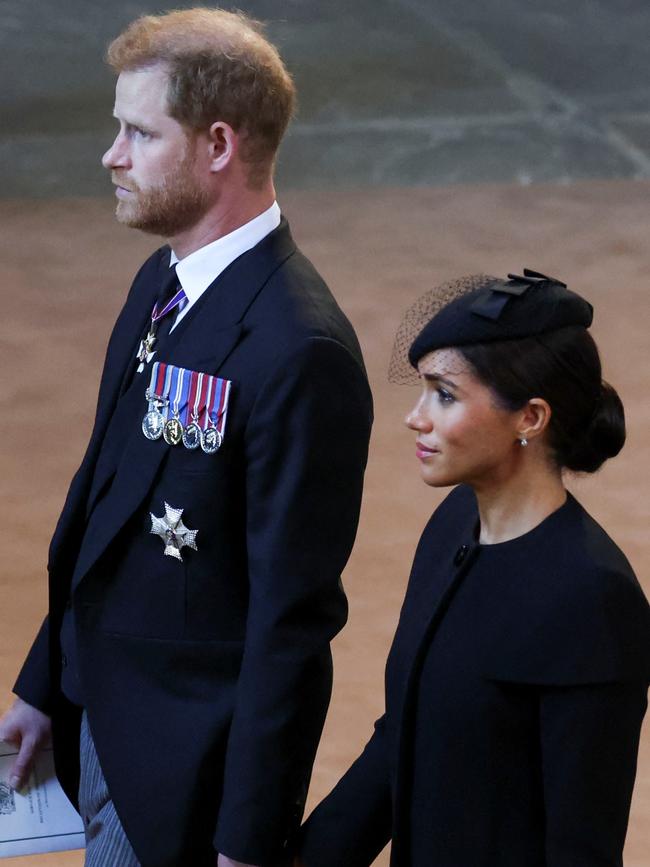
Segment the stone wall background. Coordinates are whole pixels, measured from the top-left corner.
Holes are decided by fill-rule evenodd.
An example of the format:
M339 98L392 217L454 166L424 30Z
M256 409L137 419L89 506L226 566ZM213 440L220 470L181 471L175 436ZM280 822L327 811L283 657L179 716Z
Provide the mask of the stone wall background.
M300 95L300 112L284 145L279 165L279 187L308 189L374 185L420 185L486 182L563 182L591 178L650 178L650 4L638 0L384 0L240 0L239 8L265 21L295 77ZM112 139L112 75L101 61L106 44L137 14L195 4L116 0L108 6L99 0L1 0L0 5L0 197L28 196L91 195L109 193L109 183L97 161Z

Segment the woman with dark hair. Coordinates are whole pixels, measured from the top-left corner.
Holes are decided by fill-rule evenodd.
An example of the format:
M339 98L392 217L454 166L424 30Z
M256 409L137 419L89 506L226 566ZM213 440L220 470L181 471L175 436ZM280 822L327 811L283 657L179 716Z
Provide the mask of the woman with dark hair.
M386 710L364 752L308 820L301 833L301 859L306 867L368 867L386 843L392 839L391 867L620 867L650 675L650 608L623 553L564 487L563 471L592 472L620 450L625 440L624 409L614 389L602 381L598 351L587 330L592 320L592 306L557 280L527 270L506 280L480 275L447 284L421 298L407 314L397 337L390 378L401 382L416 370L423 390L406 423L416 436L422 479L432 487L458 485L433 514L420 540L386 672Z

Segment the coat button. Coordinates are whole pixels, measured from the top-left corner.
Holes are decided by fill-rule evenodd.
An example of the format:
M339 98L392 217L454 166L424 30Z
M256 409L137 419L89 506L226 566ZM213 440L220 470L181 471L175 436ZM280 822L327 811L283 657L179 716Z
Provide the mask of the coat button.
M61 656L61 663L63 668L67 667L68 663L67 655L63 654Z
M453 560L455 566L460 566L465 559L469 550L469 545L462 545L457 551L454 557L454 562Z

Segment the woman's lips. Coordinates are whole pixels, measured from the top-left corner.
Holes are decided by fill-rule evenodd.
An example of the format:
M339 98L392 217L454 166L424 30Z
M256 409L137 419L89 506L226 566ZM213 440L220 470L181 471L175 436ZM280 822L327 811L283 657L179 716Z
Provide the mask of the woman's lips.
M431 448L426 446L422 443L418 441L416 444L416 456L421 459L426 458L439 453L439 449Z

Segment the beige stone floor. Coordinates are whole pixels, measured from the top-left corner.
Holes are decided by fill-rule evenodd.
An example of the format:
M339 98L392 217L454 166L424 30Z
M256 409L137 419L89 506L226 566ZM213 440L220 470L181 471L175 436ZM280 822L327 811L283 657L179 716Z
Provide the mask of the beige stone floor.
M571 487L627 553L648 593L650 589L648 470L650 466L648 382L648 287L650 268L650 182L593 182L568 186L490 186L284 194L281 201L299 242L321 270L359 331L376 400L376 416L359 537L344 579L351 605L349 624L335 643L336 682L333 700L314 773L310 806L325 794L365 743L373 720L381 713L383 664L396 621L414 547L423 524L442 495L420 483L411 436L401 422L414 396L412 389L388 385L384 374L393 334L403 308L424 289L451 276L479 271L501 274L528 266L560 277L592 299L596 312L594 331L604 355L606 376L618 387L626 405L630 437L624 453L594 478L571 480ZM157 242L114 224L111 200L73 199L43 202L7 201L0 204L0 260L2 264L2 317L0 321L1 449L3 564L0 580L3 604L0 626L0 702L8 701L13 677L45 608L45 563L48 542L70 478L79 461L91 426L99 371L109 330L135 269ZM626 867L650 867L650 724L645 724L626 852ZM9 860L6 865L70 867L83 863L80 852ZM388 865L386 852L376 865Z

